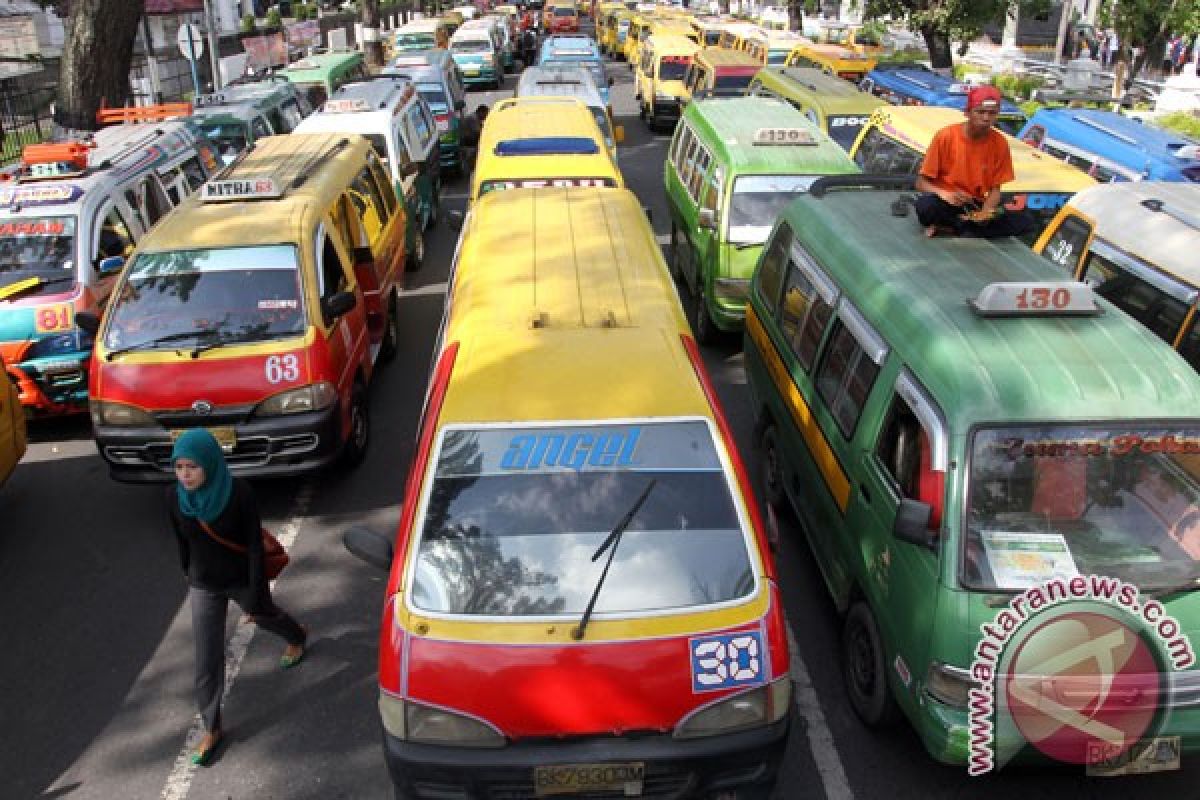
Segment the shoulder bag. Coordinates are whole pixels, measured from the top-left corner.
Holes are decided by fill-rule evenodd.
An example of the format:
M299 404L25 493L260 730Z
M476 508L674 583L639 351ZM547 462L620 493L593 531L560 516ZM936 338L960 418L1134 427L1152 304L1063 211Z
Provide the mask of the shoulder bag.
M290 559L282 544L264 526L261 530L264 565L264 572L268 580L274 580L288 564ZM221 537L204 521L197 518L195 519L209 536L231 550L243 554L247 554L247 548L229 541Z

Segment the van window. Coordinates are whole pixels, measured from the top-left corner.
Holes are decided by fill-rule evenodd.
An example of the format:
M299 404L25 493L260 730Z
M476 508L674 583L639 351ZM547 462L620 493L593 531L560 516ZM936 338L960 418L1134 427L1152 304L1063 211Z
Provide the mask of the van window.
M724 176L720 166L713 168L706 181L705 181L703 197L701 201L701 207L715 211L717 210L723 191Z
M403 134L403 121L399 118L393 116L392 135L392 144L394 145L396 155L399 161L398 168L394 171L397 175L401 174L404 170L413 160L412 154L409 152L407 140ZM385 152L379 155L390 166L390 162L386 161L387 156Z
M346 290L349 285L345 270L345 266L332 239L322 226L318 231L317 238L320 247L317 252L321 254L319 275L320 280L319 292L322 299L327 299L339 292Z
M658 72L658 79L664 81L672 80L675 81L681 80L685 77L688 65L692 59L688 56L663 56L660 61Z
M710 166L712 158L710 153L707 148L700 147L697 155L695 170L691 173L688 185L689 193L694 201L700 203L701 193L701 189Z
M1190 330L1182 341L1179 350L1181 354L1194 369L1200 372L1200 326L1193 320Z
M252 135L255 140L261 139L272 135L272 131L266 119L261 116L256 116L251 123L251 129Z
M1024 141L1034 147L1040 147L1045 136L1045 131L1043 127L1039 125L1035 125L1028 130L1023 138Z
M358 174L351 185L350 196L369 235L373 241L378 237L388 217L384 203L373 176L368 168L364 167Z
M188 186L190 191L194 191L207 181L205 171L198 158L194 156L183 163L180 168Z
M841 432L846 439L852 438L864 405L880 368L867 354L843 319L838 318L835 323L819 367L816 379L817 392L831 412Z
M780 224L769 244L764 250L758 269L758 294L771 315L775 313L784 274L788 260L788 252L791 246L792 234L790 226L786 222Z
M1159 288L1096 252L1092 251L1089 255L1083 279L1097 293L1137 320L1166 342L1172 343L1180 330L1188 308L1183 302L1169 295Z
M363 135L371 145L375 153L386 163L389 157L388 155L387 138L385 134L377 133L364 133Z
M114 204L105 216L100 229L97 234L97 259L115 256L126 256L132 250L134 243L128 224L118 208Z
M378 188L378 193L382 200L382 206L385 210L388 218L394 213L397 200L395 193L385 168L381 161L373 155L368 155L368 166L372 177Z
M682 156L690 142L692 135L691 129L686 125L681 125L679 134L675 138L673 147L669 156L670 161L675 165L677 172L682 172Z
M682 161L682 167L679 171L679 178L686 191L690 183L691 176L694 174L695 165L697 157L697 152L700 148L699 141L693 138L688 144L685 154Z
M429 143L432 138L435 127L432 121L424 111L422 105L413 105L407 114L408 120L415 137L415 143L418 153L422 154L427 150Z
M855 161L865 173L902 175L907 174L916 174L923 159L923 154L889 137L878 128L872 126L864 137L855 155Z
M282 132L290 132L298 126L305 116L296 98L292 97L283 102L279 109L279 114L282 121Z
M814 362L823 334L833 315L834 296L820 291L814 279L816 275L805 262L806 258L798 260L802 253L797 245L793 245L788 263L782 299L778 312L779 323L787 344L797 362L806 373L810 370Z
M1063 268L1074 275L1087 246L1088 239L1092 229L1091 225L1078 216L1072 215L1066 217L1050 237L1042 251L1043 256L1053 263Z
M894 393L886 420L875 448L875 453L879 463L894 482L902 497L914 499L931 506L933 510L929 522L930 530L940 527L944 481L943 474L932 469L932 438L906 400Z

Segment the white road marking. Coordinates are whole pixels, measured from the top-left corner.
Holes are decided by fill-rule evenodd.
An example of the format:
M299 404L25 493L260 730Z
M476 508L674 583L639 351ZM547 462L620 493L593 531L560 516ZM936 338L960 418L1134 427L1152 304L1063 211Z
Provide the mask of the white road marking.
M832 734L826 721L805 663L799 653L795 638L789 626L788 631L788 641L796 706L805 723L807 736L815 764L821 779L827 800L853 800L853 795Z
M402 292L402 297L430 295L445 295L447 288L447 282L438 282L429 284L411 289L404 289Z
M70 440L42 443L29 443L25 456L21 459L21 463L35 463L87 456L99 455L94 440Z
M186 736L184 745L177 757L160 796L161 800L184 800L188 795L197 766L191 763L191 753L203 736L203 723L197 714ZM224 697L228 697L239 672L242 662L257 628L253 623L240 621L240 609L233 603L231 612L239 615L239 621L226 650ZM315 489L315 483L310 479L301 484L291 515L286 523L275 531L276 536L286 550L291 551L301 524L311 504Z

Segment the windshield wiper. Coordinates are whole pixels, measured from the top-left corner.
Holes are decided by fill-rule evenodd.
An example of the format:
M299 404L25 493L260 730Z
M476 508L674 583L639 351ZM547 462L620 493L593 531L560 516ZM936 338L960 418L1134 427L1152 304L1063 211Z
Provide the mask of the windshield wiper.
M216 348L228 345L259 342L291 337L297 335L296 333L276 332L249 336L241 336L230 334L224 334L212 341L199 345L191 350L190 354L193 359L197 358L200 354Z
M0 288L0 299L10 299L25 293L31 290L36 290L46 286L76 280L72 275L49 278L45 278L38 276L34 276L38 281L34 283L29 283L19 286L19 288L9 289L16 284L9 284L9 287Z
M658 479L651 479L633 505L625 514L604 540L590 559L593 563L607 550L609 554L608 559L599 578L589 601L577 627L572 630L572 638L579 641L583 638L599 594L614 558L622 535L648 497Z
M218 332L214 328L205 330L185 331L169 334L133 344L107 352L106 361L112 361L115 356L132 351L152 348L157 345L197 338L204 336L210 336Z

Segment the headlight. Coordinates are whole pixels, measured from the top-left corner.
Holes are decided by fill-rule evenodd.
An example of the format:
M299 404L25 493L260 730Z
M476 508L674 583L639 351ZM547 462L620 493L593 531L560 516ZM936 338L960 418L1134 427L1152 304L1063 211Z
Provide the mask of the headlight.
M320 382L311 385L285 391L268 398L260 404L255 412L256 416L273 416L308 412L323 409L333 404L337 399L336 388L329 382Z
M386 731L391 735L402 740L423 743L454 746L487 748L503 747L506 743L505 736L488 724L469 716L400 699L381 692L379 706L382 723Z
M952 708L965 709L968 705L969 690L976 685L967 670L936 662L931 662L926 679L926 692L939 702Z
M675 728L673 736L678 739L688 739L737 732L777 722L786 716L790 707L792 687L790 677L786 676L768 685L731 696L712 705L699 709L683 719Z
M94 426L133 427L158 427L158 424L152 416L141 408L121 403L96 400L89 400L89 409Z

